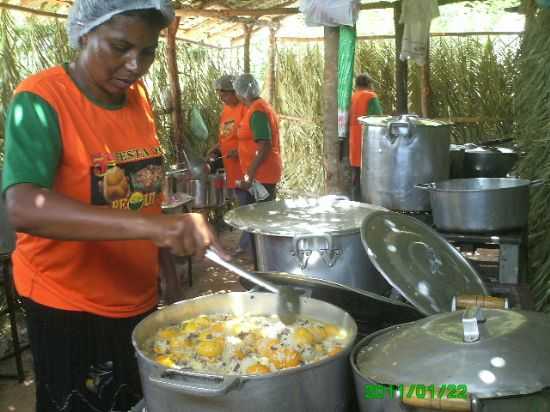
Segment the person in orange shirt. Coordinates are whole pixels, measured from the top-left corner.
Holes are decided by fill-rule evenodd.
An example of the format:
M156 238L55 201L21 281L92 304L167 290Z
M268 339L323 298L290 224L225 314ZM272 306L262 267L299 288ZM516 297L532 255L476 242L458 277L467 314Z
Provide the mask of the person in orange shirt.
M37 412L102 412L131 409L142 396L139 374L131 337L134 326L157 307L159 261L167 262L167 253L203 255L209 246L220 248L211 228L200 214L161 215L163 170L161 147L157 135L151 106L141 79L155 59L160 33L175 17L169 0L75 0L68 18L69 39L72 47L79 50L72 62L45 70L26 79L17 88L7 113L5 125L5 156L2 177L2 194L5 198L8 217L17 233L16 247L12 256L15 285L24 305L34 363Z
M382 108L378 96L372 89L372 79L366 74L361 74L356 77L355 83L356 89L352 96L350 108L349 145L349 158L352 171L352 200L361 201L360 183L362 155L362 127L358 120L358 117L372 115L382 115Z
M237 134L238 126L245 112L245 106L238 99L232 86L236 76L230 75L223 75L215 82L214 86L220 99L224 105L220 116L219 139L218 143L209 150L208 155L211 156L218 150L221 154L226 175L226 186L233 191L238 200L243 198L242 189L237 188L236 182L242 180L243 176L238 155L238 143Z
M267 201L274 200L276 195L276 186L282 175L282 161L280 151L279 124L278 118L273 108L265 100L260 97L260 86L252 74L241 74L234 82L235 93L240 101L245 105L246 109L237 131L238 141L238 152L243 178L237 185L239 189L244 190L244 197L239 200L241 205L253 203L257 201ZM239 250L253 250L254 245L249 234L245 234L241 239Z

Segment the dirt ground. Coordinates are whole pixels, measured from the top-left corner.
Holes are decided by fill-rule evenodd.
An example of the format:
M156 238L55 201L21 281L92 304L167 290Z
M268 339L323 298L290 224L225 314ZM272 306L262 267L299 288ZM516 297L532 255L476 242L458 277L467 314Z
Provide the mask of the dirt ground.
M178 259L178 271L184 280L185 288L182 293L182 298L186 299L212 293L223 291L238 291L243 290L237 276L216 265L205 260L201 261L194 259L192 263L192 272L193 284L190 288L187 281L187 258ZM23 355L25 381L21 384L14 379L0 379L0 412L34 412L35 389L32 370L32 357L29 350L24 350ZM228 252L235 251L241 232L225 230L220 233L221 242ZM0 362L0 375L15 373L15 359L8 359ZM248 270L253 270L252 260L247 256L237 256L233 259L234 263Z

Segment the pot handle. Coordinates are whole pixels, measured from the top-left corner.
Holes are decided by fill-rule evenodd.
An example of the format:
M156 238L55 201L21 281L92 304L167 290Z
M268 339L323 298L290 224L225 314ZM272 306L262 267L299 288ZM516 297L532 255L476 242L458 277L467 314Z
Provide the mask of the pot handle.
M309 235L300 235L294 237L294 247L290 254L295 257L298 261L301 269L304 270L307 266L309 258L313 251L309 249L300 250L299 245L300 241L304 240L320 238L324 239L327 244L327 249L319 249L319 252L323 260L329 267L333 267L337 259L343 252L339 249L333 249L332 235L328 234L313 234Z
M489 296L475 295L460 295L453 297L451 311L457 311L455 310L465 309L473 306L490 309L509 309L509 303L508 298L502 298Z
M401 396L401 403L411 407L450 412L473 412L477 408L472 407L473 401L469 399L455 398L449 398L450 390L446 388L443 388L443 396L438 396L440 390L438 387L436 394L427 394L422 398L417 397L415 392L411 397L408 394L415 391L414 385L410 386L404 386L403 393Z
M185 394L206 397L213 397L225 395L239 384L240 380L240 376L229 376L209 375L180 370L168 369L160 377L150 376L149 379L151 383L159 388L173 392L177 392ZM195 378L197 382L184 381L185 378ZM180 379L171 379L171 377L176 377Z
M429 183L423 183L417 184L416 183L415 188L422 190L425 190L430 191L435 189L435 183L433 182Z
M544 179L538 179L531 181L529 185L531 187L536 187L540 186L544 184Z

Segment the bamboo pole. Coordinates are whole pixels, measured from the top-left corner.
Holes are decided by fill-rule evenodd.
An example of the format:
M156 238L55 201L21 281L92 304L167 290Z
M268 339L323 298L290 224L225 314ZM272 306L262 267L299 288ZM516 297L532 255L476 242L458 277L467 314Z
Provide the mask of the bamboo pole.
M269 57L268 55L269 66L267 80L268 98L271 105L275 108L276 104L276 70L277 48L277 41L276 34L279 28L273 25L270 29L269 48Z
M420 79L421 85L421 106L422 116L426 118L431 118L431 98L432 94L431 83L430 51L429 53L430 45L430 41L428 37L428 41L426 55L426 60L425 64L421 68L421 75Z
M407 61L402 61L400 58L400 54L402 46L402 38L404 30L404 25L400 24L399 22L401 14L401 0L395 3L394 11L395 41L396 65L396 99L397 97L396 108L398 114L404 114L408 112L408 65Z
M484 31L482 32L448 32L444 33L438 32L434 33L430 33L430 37L458 37L481 36L518 36L524 34L524 31L511 31L489 32ZM324 41L324 37L302 37L282 36L278 36L277 41L281 43L295 43L318 42ZM366 40L391 40L395 39L395 35L367 35L363 36L358 36L357 41Z
M178 16L167 29L166 40L167 43L166 58L171 95L171 103L173 108L172 115L172 124L171 139L176 149L176 158L178 163L182 161L182 150L184 145L183 124L183 117L181 103L181 89L180 87L177 63L176 36L180 19Z
M338 109L337 104L338 98L338 75L337 70L339 39L339 28L329 27L324 27L325 38L324 49L324 163L326 174L326 183L325 187L326 193L333 194L345 193L342 172L340 163L340 143L338 137Z
M250 50L251 42L252 26L247 24L248 25L244 25L245 40L244 45L244 72L246 73L250 73Z

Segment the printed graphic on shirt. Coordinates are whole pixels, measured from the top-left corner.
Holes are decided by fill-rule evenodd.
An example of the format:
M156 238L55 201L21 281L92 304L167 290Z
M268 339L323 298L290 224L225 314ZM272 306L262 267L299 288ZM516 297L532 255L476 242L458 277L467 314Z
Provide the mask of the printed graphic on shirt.
M229 120L220 125L220 133L223 139L225 137L229 137L232 135L235 125L235 120Z
M153 205L161 193L163 177L162 160L160 148L151 149L136 149L115 153L100 153L93 156L92 179L92 205L110 205L114 208L136 210Z

